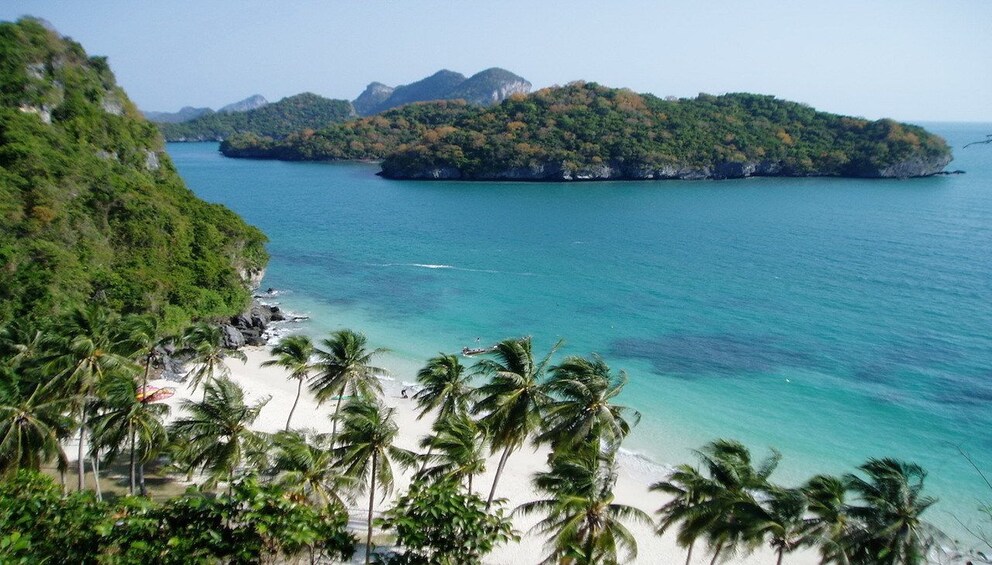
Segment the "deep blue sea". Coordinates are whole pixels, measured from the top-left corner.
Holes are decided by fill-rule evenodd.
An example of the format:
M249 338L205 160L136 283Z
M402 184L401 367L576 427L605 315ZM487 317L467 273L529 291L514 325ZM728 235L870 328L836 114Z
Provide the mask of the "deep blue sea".
M918 462L929 470L928 489L942 499L929 519L957 532L952 514L973 520L978 498L992 499L992 494L956 449L966 449L985 472L992 466L992 145L961 147L992 132L992 124L928 124L953 145L955 158L949 167L967 174L908 180L769 179L558 184L388 181L375 176L377 165L297 163L225 159L214 144L170 144L168 149L185 181L202 198L227 205L269 235L270 266L262 287L279 288L282 307L313 316L301 329L316 336L345 326L365 332L373 343L393 350L384 363L406 381L429 356L514 336L532 335L538 352L565 338L562 354L601 354L614 369L627 371L631 380L621 400L644 414L625 447L664 463L692 462L692 449L717 436L741 439L760 455L773 446L783 453L778 479L793 484L816 472L844 473L871 456L893 456Z

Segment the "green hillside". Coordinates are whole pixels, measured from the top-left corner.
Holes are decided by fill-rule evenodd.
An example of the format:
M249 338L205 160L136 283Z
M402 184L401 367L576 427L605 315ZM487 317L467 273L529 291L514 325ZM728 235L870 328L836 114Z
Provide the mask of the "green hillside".
M234 138L222 149L227 156L300 160L383 159L383 176L398 178L436 178L528 180L727 178L750 176L808 176L901 177L935 174L950 161L950 151L943 139L915 126L887 120L872 121L817 111L807 105L754 94L701 95L693 99L664 99L579 81L524 96L518 94L490 108L465 107L456 112L406 108L312 132L294 134L281 141L257 138Z
M24 19L16 23L0 23L0 268L0 324L16 317L51 316L78 302L101 301L120 311L154 311L176 324L191 317L231 314L246 306L249 296L243 279L261 270L267 259L264 235L224 207L201 201L186 187L166 154L157 128L145 120L117 84L105 58L88 56L80 45L55 33L38 20Z
M224 139L234 134L249 132L260 136L283 137L293 132L309 128L319 128L332 123L341 122L356 116L349 101L328 99L312 93L302 93L256 109L242 112L222 112L212 113L183 123L156 123L167 141L212 141Z

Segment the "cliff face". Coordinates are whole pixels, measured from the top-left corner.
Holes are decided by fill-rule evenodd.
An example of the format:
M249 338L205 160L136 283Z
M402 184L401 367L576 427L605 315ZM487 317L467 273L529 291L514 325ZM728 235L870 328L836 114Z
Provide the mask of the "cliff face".
M373 82L368 85L361 95L352 102L353 106L359 115L364 116L374 114L380 106L384 104L394 92L394 88L378 82Z
M470 103L486 106L495 104L514 94L530 92L531 84L523 78L503 69L489 68L468 78L459 73L443 70L419 81L393 88L378 82L371 83L361 95L352 103L358 115L365 116L380 113L409 103L443 100L464 100Z
M223 113L245 112L263 107L270 103L262 96L257 94L249 97L243 100L226 105L219 109L218 112Z
M835 173L814 171L794 171L780 162L769 161L747 162L725 162L710 166L697 166L685 164L668 165L659 167L610 163L574 168L559 162L547 162L524 167L513 167L491 172L468 173L452 166L434 166L419 168L399 168L387 161L383 163L381 176L392 179L415 180L463 180L548 182L624 180L715 180L755 177L798 177L839 176ZM870 178L903 178L931 176L942 171L951 160L950 156L935 158L914 157L885 167L865 170L843 176Z

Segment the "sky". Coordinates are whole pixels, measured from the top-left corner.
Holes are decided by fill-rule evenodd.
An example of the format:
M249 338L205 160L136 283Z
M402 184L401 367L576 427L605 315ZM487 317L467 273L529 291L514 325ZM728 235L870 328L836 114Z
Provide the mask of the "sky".
M607 0L593 1L357 0L347 1L119 0L2 0L0 20L13 20L25 14L42 18L83 45L89 54L107 56L119 82L143 110L174 111L183 106L216 108L258 93L273 101L307 90L331 98L355 99L373 80L394 86L412 82L444 68L469 75L490 67L502 67L524 77L538 89L579 79L661 96L691 97L699 93L754 92L805 103L821 110L876 119L886 117L908 121L992 121L992 0Z

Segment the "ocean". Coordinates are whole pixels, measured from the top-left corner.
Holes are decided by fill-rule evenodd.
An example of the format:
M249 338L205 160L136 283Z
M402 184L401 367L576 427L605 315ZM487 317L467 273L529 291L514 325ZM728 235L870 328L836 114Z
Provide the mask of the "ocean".
M171 144L167 148L184 180L201 198L228 206L269 235L271 260L262 288L274 287L280 307L312 318L293 329L319 337L345 326L366 333L373 345L391 349L383 362L399 381L408 381L429 356L531 335L538 353L565 339L558 356L598 354L631 379L620 400L644 415L624 447L664 465L694 461L692 450L717 437L739 438L759 457L777 448L784 458L773 479L795 485L815 473L847 473L869 457L899 457L928 469L927 491L942 499L926 516L956 536L966 536L958 523L976 520L978 500L992 500L992 492L958 451L964 449L984 472L992 468L992 145L962 146L992 132L991 124L924 124L950 141L956 159L948 166L966 174L902 180L824 179L755 179L719 181L597 182L571 184L390 181L376 176L377 165L352 163L293 163L222 158L215 143Z

